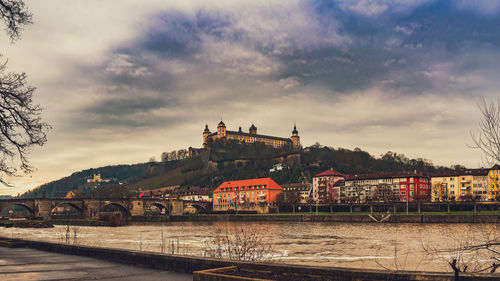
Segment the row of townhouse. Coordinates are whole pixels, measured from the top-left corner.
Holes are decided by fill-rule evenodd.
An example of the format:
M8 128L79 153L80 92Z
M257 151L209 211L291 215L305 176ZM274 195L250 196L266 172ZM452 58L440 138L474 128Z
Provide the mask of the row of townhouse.
M494 200L500 198L500 183L499 179L500 175L500 165L496 165L489 169L466 169L444 172L433 176L431 181L432 185L431 200L436 202L439 201L446 201L475 200L479 201Z
M416 171L410 172L379 173L359 175L346 175L330 169L314 176L310 197L312 202L323 203L351 203L384 202L445 201L477 200L476 201L496 200L500 199L500 165L496 165L489 169L465 169L445 172L431 176L425 175Z
M381 173L358 175L345 175L332 170L329 170L313 176L312 198L314 202L321 203L354 203L377 202L399 202L424 201L430 199L430 179L422 174L416 172Z

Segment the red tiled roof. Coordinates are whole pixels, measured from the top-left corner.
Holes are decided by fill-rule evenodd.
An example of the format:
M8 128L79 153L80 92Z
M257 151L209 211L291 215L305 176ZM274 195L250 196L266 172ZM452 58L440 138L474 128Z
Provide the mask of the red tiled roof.
M325 171L321 173L315 175L314 177L331 176L338 176L345 177L345 175L336 171L332 170L328 170L326 171Z
M213 191L216 192L220 192L222 188L228 188L232 190L237 187L240 188L244 188L238 190L246 190L247 187L252 186L264 186L264 189L276 189L283 190L283 188L270 178L259 178L257 179L251 179L232 181L228 181L224 182L218 187Z

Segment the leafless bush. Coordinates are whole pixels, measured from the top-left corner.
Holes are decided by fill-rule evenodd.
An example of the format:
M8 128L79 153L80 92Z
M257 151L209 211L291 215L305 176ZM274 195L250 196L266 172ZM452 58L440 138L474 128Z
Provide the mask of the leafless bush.
M71 244L75 244L76 245L81 244L84 242L82 239L81 227L67 224L62 228L59 230L58 237L59 243Z
M439 259L446 263L454 272L456 277L461 273L474 273L487 272L494 273L500 266L500 230L497 224L486 224L484 225L470 225L467 230L459 233L445 233L444 236L449 238L451 242L451 246L445 245L433 245L428 242L423 244L425 253L432 258Z
M140 236L138 241L137 250L142 251L143 249L143 242L142 233L140 233Z
M223 227L216 227L215 236L211 237L205 241L203 252L204 256L213 257L213 258L234 260L247 261L266 260L271 259L273 252L273 245L264 238L265 230L257 225L240 225L236 224L230 227L227 224Z

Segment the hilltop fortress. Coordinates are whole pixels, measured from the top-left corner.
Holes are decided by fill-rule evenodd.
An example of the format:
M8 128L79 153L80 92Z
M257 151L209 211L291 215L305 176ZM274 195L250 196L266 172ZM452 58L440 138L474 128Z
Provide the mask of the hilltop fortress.
M217 140L236 140L242 143L263 143L266 145L271 146L275 148L280 148L290 144L294 148L300 148L300 138L297 130L295 125L290 138L284 138L257 134L257 127L253 124L249 129L248 133L242 131L242 129L240 126L238 131L228 131L223 121L220 121L217 127L217 132L211 133L207 124L203 132L203 147L207 148L209 142L213 142Z

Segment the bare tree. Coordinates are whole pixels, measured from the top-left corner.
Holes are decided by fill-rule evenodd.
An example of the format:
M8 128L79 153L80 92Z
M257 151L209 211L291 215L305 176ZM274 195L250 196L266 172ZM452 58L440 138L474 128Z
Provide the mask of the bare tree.
M397 193L393 191L391 186L387 184L381 184L376 187L374 192L373 195L373 200L376 202L380 202L389 203L396 202L399 198L397 197L399 197Z
M440 259L448 265L455 275L455 280L458 280L460 273L475 273L486 272L495 273L500 266L500 230L496 224L484 224L482 225L469 225L467 230L457 233L447 232L443 235L448 238L452 245L433 245L429 242L423 243L424 251L430 257L434 259Z
M272 243L265 238L266 230L258 225L235 225L229 228L226 224L225 228L219 227L216 228L215 236L205 241L204 250L204 255L210 257L221 259L248 261L267 260L271 259L274 251Z
M0 63L0 175L0 182L6 184L4 177L16 175L19 166L21 171L27 173L31 172L33 168L29 163L27 156L30 149L34 146L41 146L45 144L46 140L46 130L51 127L40 119L42 110L40 106L33 103L33 95L35 88L28 84L26 80L27 77L25 73L16 73L7 71L7 60ZM32 14L26 9L23 1L19 0L0 0L0 17L6 26L5 30L12 41L19 39L24 26L28 25L32 23Z
M478 106L481 112L482 117L479 124L479 128L480 132L477 134L471 133L471 137L474 144L469 147L480 149L485 155L485 161L489 166L500 162L500 98L498 98L496 102L489 103L485 100L480 104Z
M6 26L5 30L12 41L19 39L21 35L21 32L26 25L32 24L32 15L25 7L24 1L20 0L0 0L0 17Z

